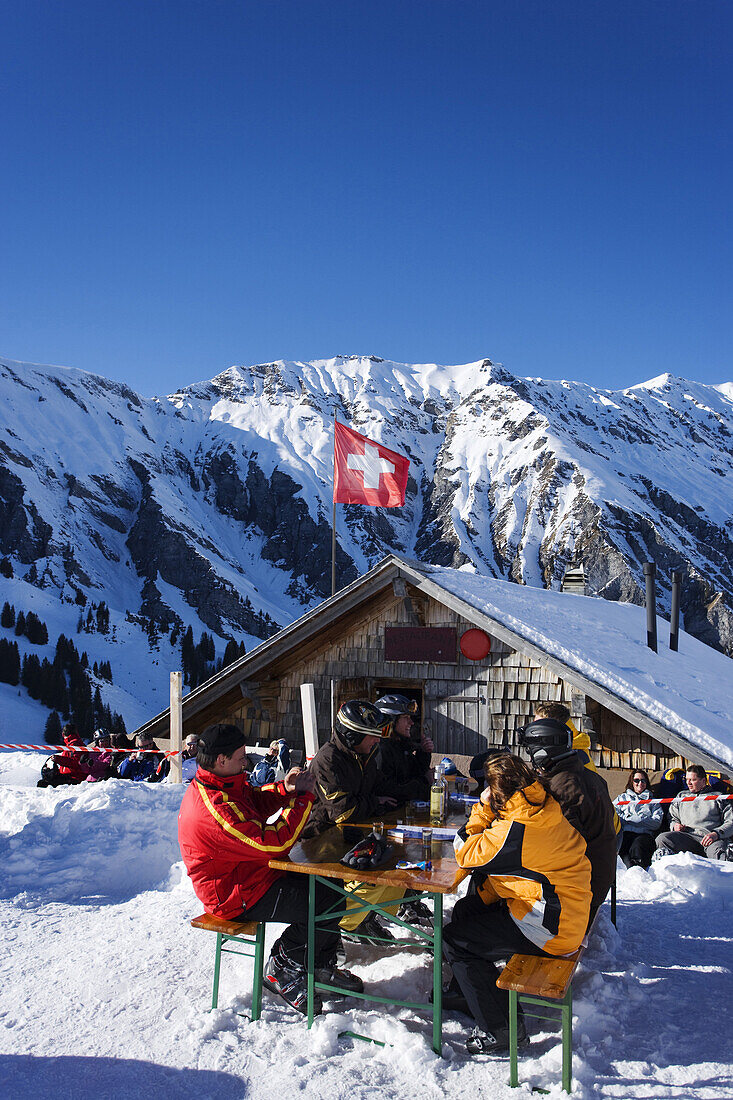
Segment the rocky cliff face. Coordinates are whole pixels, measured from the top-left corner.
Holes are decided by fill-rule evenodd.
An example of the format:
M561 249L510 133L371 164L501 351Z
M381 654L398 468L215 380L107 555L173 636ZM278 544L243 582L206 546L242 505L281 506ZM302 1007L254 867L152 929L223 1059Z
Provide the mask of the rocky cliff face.
M411 458L411 473L404 510L338 506L338 576L343 586L391 550L439 565L471 564L479 571L527 585L559 588L568 563L583 561L590 593L606 599L643 602L642 561L657 562L662 610L668 607L671 571L682 571L684 628L733 655L733 386L710 387L665 376L621 392L600 391L584 384L517 378L489 360L458 367L396 365L372 356L230 368L214 379L164 398L144 399L123 386L84 372L0 362L0 550L22 575L65 601L105 599L111 608L147 619L164 631L195 618L220 637L266 636L330 592L332 428L334 416Z

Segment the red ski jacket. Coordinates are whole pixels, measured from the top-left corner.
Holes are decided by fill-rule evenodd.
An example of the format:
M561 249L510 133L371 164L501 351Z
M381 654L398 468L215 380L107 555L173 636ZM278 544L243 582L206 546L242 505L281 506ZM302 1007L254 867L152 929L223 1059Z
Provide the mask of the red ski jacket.
M315 797L308 792L295 795L286 791L282 783L267 785L261 788L252 787L244 774L221 778L200 767L183 797L179 817L179 841L182 857L196 893L208 913L226 919L237 917L249 906L254 905L284 872L269 869L268 860L288 853L300 835L309 815ZM279 810L283 810L273 823L266 823Z
M91 773L88 764L88 755L72 751L59 753L53 757L59 769L61 775L75 781L81 782ZM73 734L65 734L64 743L71 748L86 748L85 743L80 736Z

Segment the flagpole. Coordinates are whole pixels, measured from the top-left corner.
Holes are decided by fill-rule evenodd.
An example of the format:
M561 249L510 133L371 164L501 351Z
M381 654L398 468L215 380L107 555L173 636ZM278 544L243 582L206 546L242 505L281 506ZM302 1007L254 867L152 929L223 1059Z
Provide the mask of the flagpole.
M331 582L332 596L334 596L336 591L336 513L335 490L335 469L336 465L335 444L336 412L334 412L334 467L333 480L334 478L333 494L334 498L333 503L332 528L332 552L331 575Z

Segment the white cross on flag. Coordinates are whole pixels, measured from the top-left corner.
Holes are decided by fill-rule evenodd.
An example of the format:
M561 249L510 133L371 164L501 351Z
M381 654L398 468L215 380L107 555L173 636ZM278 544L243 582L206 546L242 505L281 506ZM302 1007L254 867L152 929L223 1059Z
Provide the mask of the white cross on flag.
M357 503L371 506L390 507L399 507L404 505L409 466L409 459L373 441L336 421L335 428L334 457L334 503Z

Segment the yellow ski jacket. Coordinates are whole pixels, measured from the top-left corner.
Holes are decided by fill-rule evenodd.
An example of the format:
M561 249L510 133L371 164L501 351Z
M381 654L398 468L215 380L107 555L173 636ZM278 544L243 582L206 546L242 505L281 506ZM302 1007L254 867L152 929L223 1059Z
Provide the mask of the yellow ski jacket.
M511 917L527 938L550 955L570 954L578 948L586 932L591 902L590 876L591 870L584 839L565 819L558 803L536 781L509 799L502 818L496 818L487 804L476 804L466 825L457 833L454 843L457 862L466 871L481 872L478 894L487 905L506 898Z

